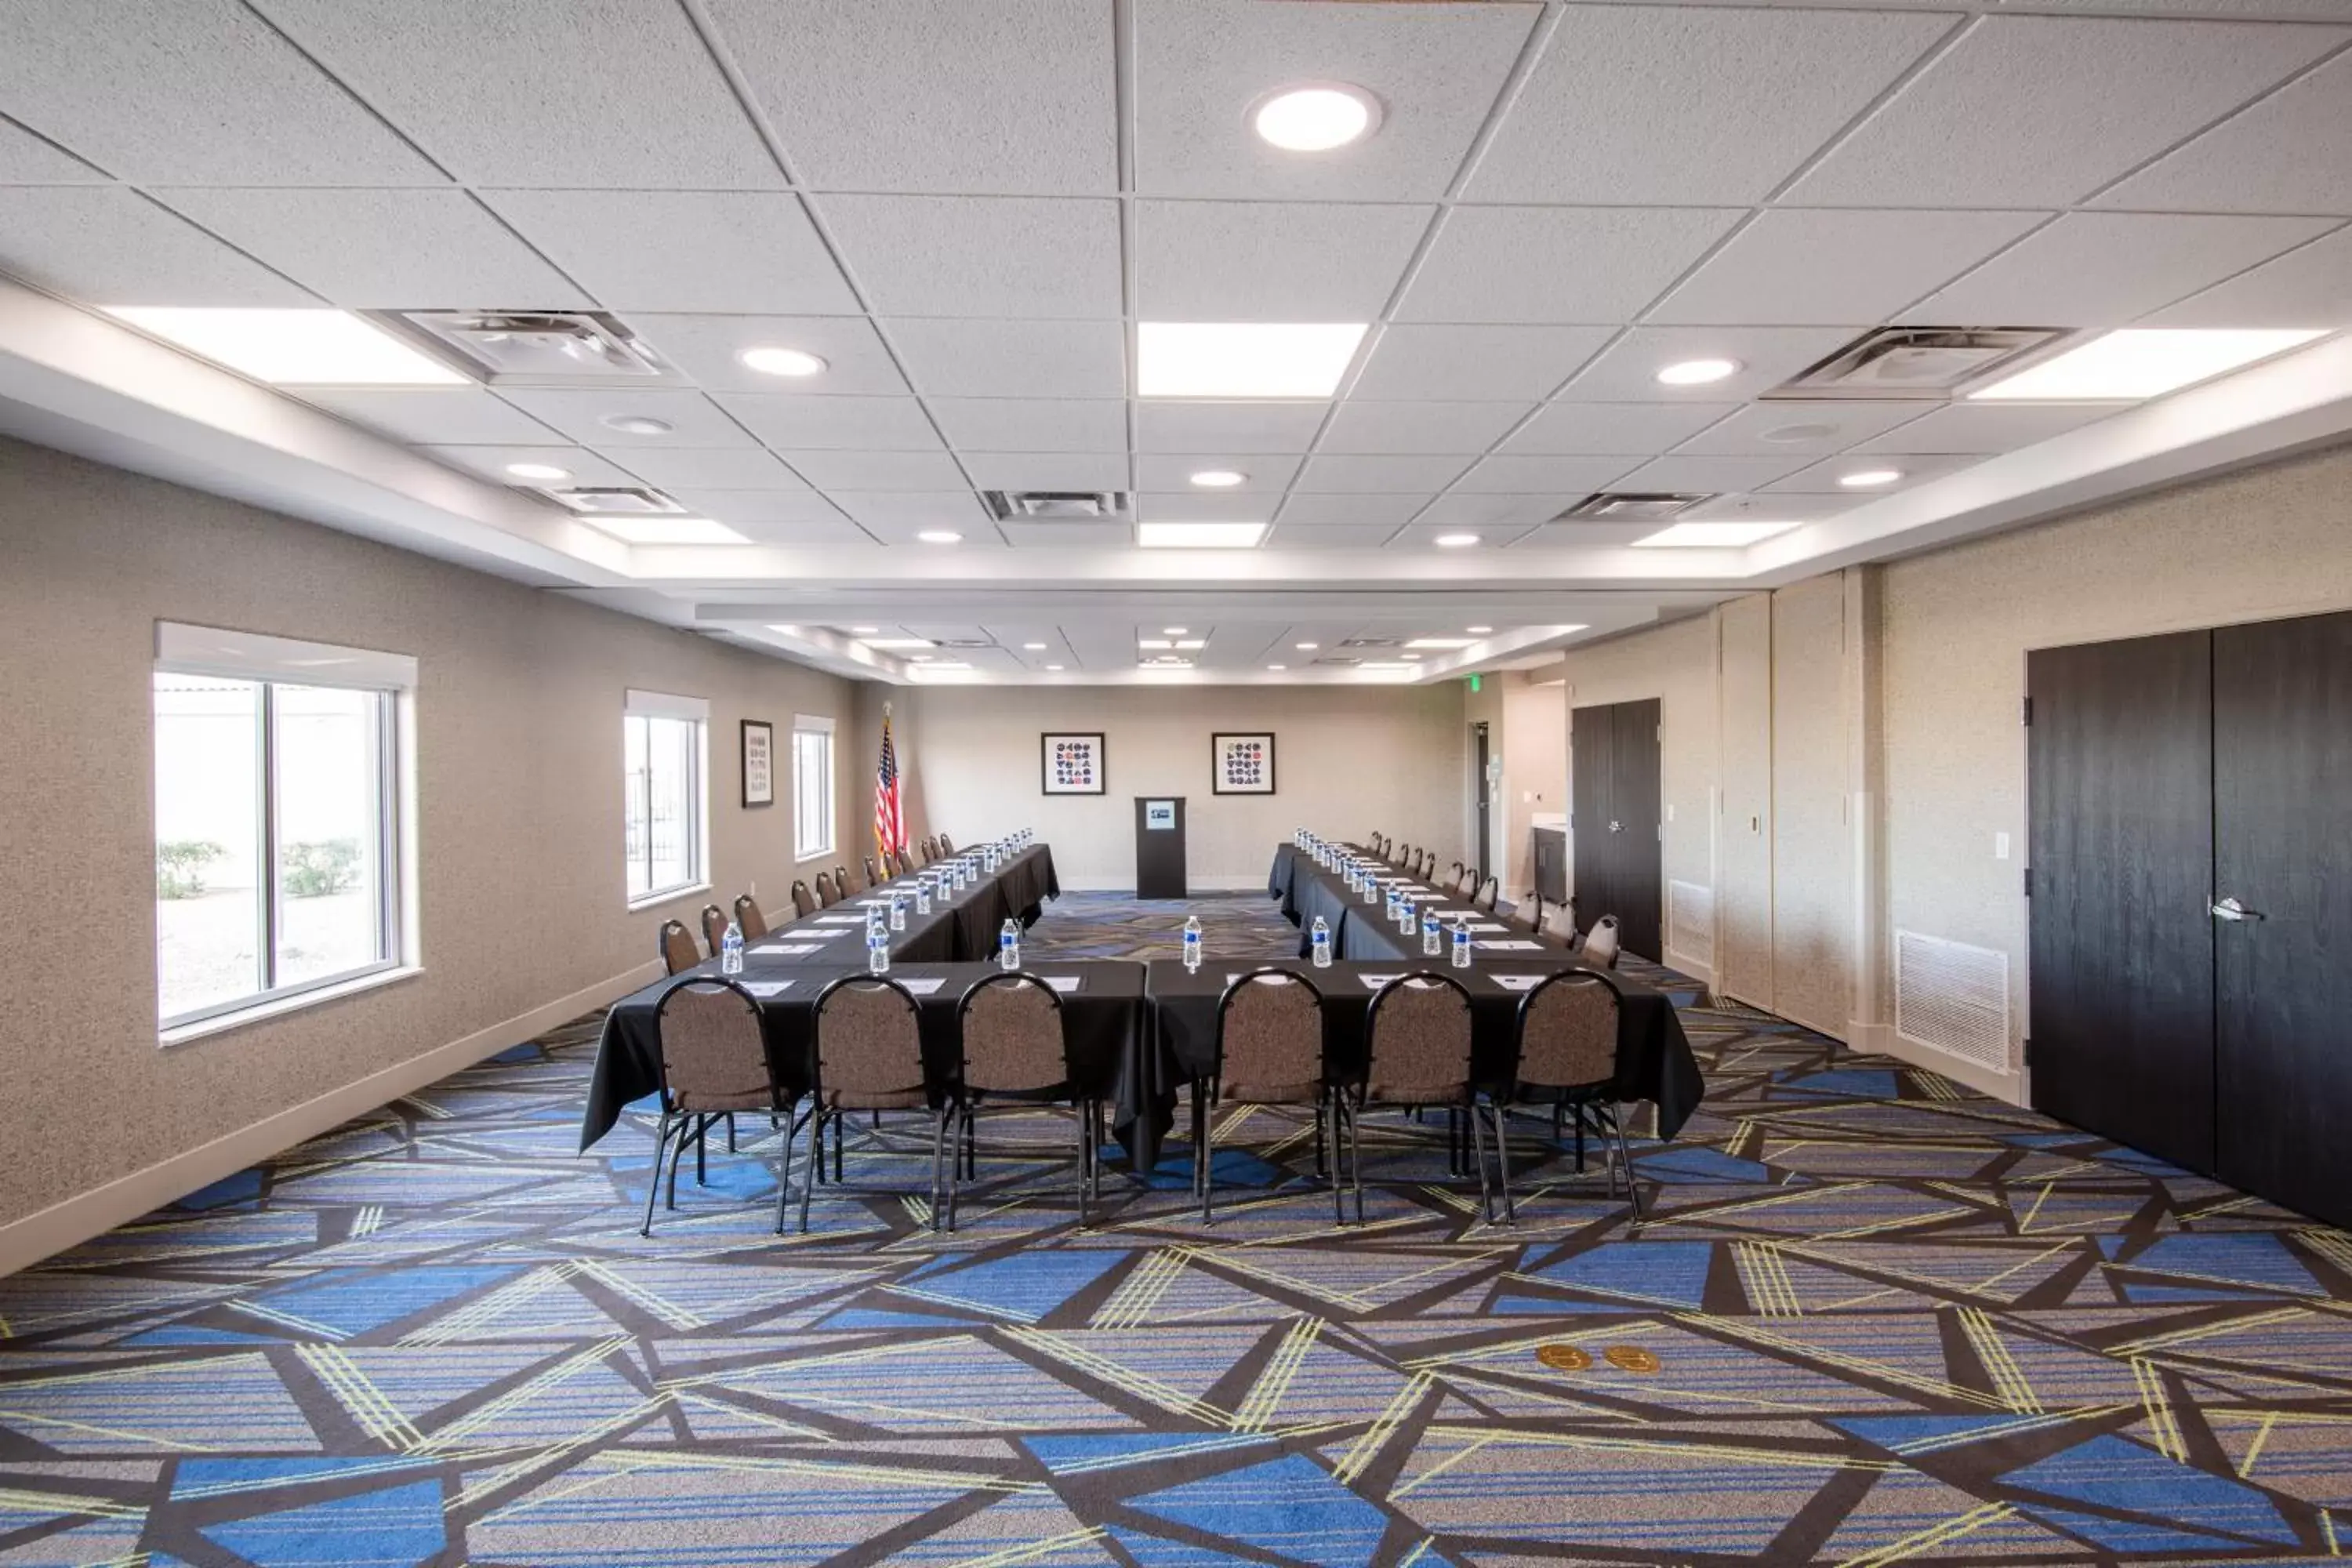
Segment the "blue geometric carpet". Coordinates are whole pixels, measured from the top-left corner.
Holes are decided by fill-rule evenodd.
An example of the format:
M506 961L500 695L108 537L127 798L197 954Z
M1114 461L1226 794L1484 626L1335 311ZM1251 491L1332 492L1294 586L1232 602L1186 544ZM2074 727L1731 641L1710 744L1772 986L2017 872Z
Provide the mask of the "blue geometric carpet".
M1288 1116L1235 1111L1220 1131L1218 1223L1199 1225L1175 1154L1149 1187L1112 1171L1093 1227L1077 1228L1062 1121L1050 1114L991 1121L959 1235L925 1229L928 1142L907 1122L852 1130L847 1186L819 1188L810 1237L772 1235L772 1139L725 1155L639 1238L652 1131L634 1115L585 1158L572 1152L597 1026L592 1016L511 1051L0 1285L0 1563L289 1568L298 1564L2084 1564L2326 1561L2352 1551L2352 1238L1887 1058L1853 1057L1790 1024L1685 993L1685 1025L1707 1069L1707 1100L1674 1144L1637 1140L1646 1222L1549 1147L1548 1124L1514 1127L1521 1224L1490 1228L1445 1167L1440 1127L1367 1117L1368 1224L1335 1231L1304 1126ZM1064 934L1107 941L1092 910Z

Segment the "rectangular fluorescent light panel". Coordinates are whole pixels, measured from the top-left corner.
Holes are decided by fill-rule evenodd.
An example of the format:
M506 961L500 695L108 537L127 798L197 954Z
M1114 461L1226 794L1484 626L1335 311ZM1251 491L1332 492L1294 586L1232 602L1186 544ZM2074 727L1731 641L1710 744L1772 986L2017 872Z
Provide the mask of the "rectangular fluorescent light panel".
M914 637L866 637L857 639L869 648L888 650L929 648L936 646L932 639Z
M1137 523L1137 542L1142 548L1213 548L1244 549L1255 547L1265 537L1268 525L1262 522L1147 522Z
M2321 330L2264 331L2135 329L2113 331L1969 395L1971 400L2092 401L2153 398L2284 352L2326 334Z
M1145 397L1328 398L1333 395L1367 329L1366 323L1175 323L1146 321L1139 324L1138 395Z
M1745 546L1802 526L1800 522L1696 521L1674 524L1661 531L1633 542L1638 547L1683 548L1721 548Z
M662 516L655 517L591 517L581 519L591 526L627 543L642 545L747 544L753 542L723 523L705 519Z
M106 313L225 367L275 385L427 386L468 384L465 377L353 314L335 310L299 309L110 307Z
M1456 650L1469 647L1478 639L1468 637L1422 637L1409 640L1404 646L1411 649L1444 650Z

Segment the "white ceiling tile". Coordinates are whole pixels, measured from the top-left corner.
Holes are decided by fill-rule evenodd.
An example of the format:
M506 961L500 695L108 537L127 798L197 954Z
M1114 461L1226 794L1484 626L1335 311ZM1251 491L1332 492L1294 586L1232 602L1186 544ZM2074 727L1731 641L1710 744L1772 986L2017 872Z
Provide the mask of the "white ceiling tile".
M2352 214L2352 55L2345 55L2278 90L2103 194L2095 205L2147 210ZM2352 21L2352 5L2345 5L2344 18Z
M871 323L860 317L709 315L632 312L625 322L661 355L708 391L789 392L796 395L903 395L909 390ZM814 354L827 362L824 372L807 378L782 378L750 369L737 356L753 347L782 347Z
M1569 9L1484 156L1467 189L1470 199L1485 202L1747 205L1761 200L1884 89L1951 25L1948 16L1781 8L1581 5Z
M691 448L646 446L632 447L619 455L619 460L643 481L666 490L687 489L711 490L801 489L806 487L773 453L758 447L722 447Z
M2352 326L2352 227L2347 227L2169 307L2144 324L2182 327L2293 328Z
M508 388L499 395L580 444L600 448L661 445L681 447L751 447L757 442L704 395L686 388ZM635 436L604 423L608 418L647 416L671 425L668 433Z
M1136 458L1138 488L1172 492L1192 489L1191 477L1196 473L1220 469L1243 474L1243 482L1231 489L1244 493L1282 492L1289 487L1304 458L1297 455L1223 453L1185 455L1142 454ZM1203 493L1221 493L1204 489Z
M1029 321L898 318L882 323L918 391L927 395L1045 398L1118 398L1126 392L1126 337L1124 325L1115 321Z
M927 400L927 406L950 447L964 452L1052 452L1124 453L1127 448L1126 404L1111 399L933 398Z
M2336 226L2333 219L2078 212L2064 216L1906 312L1907 320L1936 323L2097 326L2122 324L2250 268Z
M1830 494L1727 494L1696 505L1679 515L1676 521L1715 521L1811 522L1866 505L1875 499L1873 493L1856 490Z
M1625 333L1588 364L1559 394L1560 401L1719 403L1754 398L1820 361L1867 329L1858 325L1843 328L1742 327L1642 327ZM1703 358L1728 358L1741 365L1739 372L1722 381L1696 386L1668 386L1655 380L1657 370L1669 364Z
M1895 494L1984 460L1983 455L1872 454L1852 454L1819 462L1772 483L1758 487L1753 493L1761 504L1770 504L1769 498L1780 495L1853 494L1854 490L1840 487L1840 476L1862 470L1891 468L1899 470L1903 478L1895 483L1861 492L1868 498Z
M1633 320L1743 216L1725 209L1540 208L1455 206L1396 312L1402 321L1616 323Z
M671 497L695 513L751 531L753 525L771 528L782 525L839 522L843 514L825 496L805 489L741 490L682 488L667 490Z
M2045 216L2032 213L1814 210L1780 209L1762 212L1647 314L1646 320L1662 324L1808 325L1887 319L2025 233Z
M1293 494L1285 500L1276 520L1285 526L1297 528L1352 527L1378 527L1389 531L1413 518L1433 498L1425 493L1406 492L1372 494Z
M1319 402L1229 402L1145 400L1136 404L1137 450L1146 452L1213 455L1253 452L1305 453L1310 447L1330 405Z
M1654 521L1632 523L1601 522L1578 519L1572 521L1546 524L1522 536L1512 547L1519 551L1576 549L1586 550L1628 546L1660 531L1664 525Z
M720 32L792 160L800 181L817 187L890 191L988 191L1049 194L1112 193L1118 185L1110 9L1066 0L860 0L855 5L713 0Z
M1459 536L1465 533L1477 533L1479 541L1475 546L1444 548L1443 553L1465 553L1469 550L1484 551L1507 547L1526 535L1531 525L1496 521L1473 526L1424 521L1405 526L1389 542L1386 549L1440 552L1439 538Z
M464 309L484 307L568 309L590 306L591 300L464 191L446 189L214 188L158 189L156 196L194 221L341 307L358 310Z
M1265 549L1279 551L1304 550L1373 549L1381 547L1398 531L1398 523L1372 522L1310 526L1277 523L1262 544Z
M1482 453L1491 447L1502 435L1531 411L1528 403L1454 402L1350 402L1339 405L1317 447L1318 452L1349 454Z
M1124 491L1129 488L1128 460L1124 454L1018 453L964 453L963 468L973 484L983 489L1057 491Z
M1006 521L997 524L998 531L1013 548L1045 549L1124 549L1135 543L1132 526L1124 522L1030 522Z
M1538 456L1633 454L1661 452L1714 423L1738 405L1725 403L1652 403L1619 404L1595 403L1556 403L1548 405L1498 449L1507 455Z
M0 9L0 99L12 117L115 175L136 181L166 183L369 184L443 184L446 177L237 0L12 0Z
M1641 455L1570 455L1567 456L1495 456L1486 458L1460 479L1456 488L1460 493L1520 495L1546 492L1573 500L1607 486L1645 461Z
M1282 500L1273 493L1189 491L1139 492L1136 501L1138 520L1155 521L1270 521Z
M548 426L478 387L469 385L402 388L300 388L293 395L348 419L415 445L501 445L539 446L557 444Z
M93 305L247 306L306 306L319 302L305 291L127 187L59 186L0 187L0 269L65 296Z
M1316 456L1309 458L1296 483L1296 489L1307 493L1376 493L1394 490L1427 493L1444 489L1456 479L1470 463L1466 456Z
M761 441L775 448L810 449L937 451L943 446L919 401L911 397L859 397L808 396L787 393L724 393L714 395L717 402Z
M1608 340L1611 329L1600 326L1531 326L1397 324L1380 329L1368 362L1348 395L1354 400L1536 400L1549 395Z
M1327 200L1433 200L1444 194L1512 66L1535 18L1531 9L1513 6L1318 6L1265 5L1256 0L1148 0L1135 8L1137 184L1146 195ZM1383 112L1378 133L1343 153L1317 158L1283 153L1264 143L1248 126L1248 114L1264 96L1290 83L1333 79L1358 85L1380 99Z
M529 486L539 481L521 480L505 472L508 464L521 463L550 465L565 469L571 478L555 483L595 487L632 487L639 482L631 473L599 455L578 447L560 445L500 444L487 445L454 444L424 446L420 449L444 462L489 480L507 486Z
M460 180L474 184L627 189L735 189L781 186L782 179L681 6L668 0L409 0L389 6L350 4L350 0L257 0L273 21Z
M1321 204L1141 201L1138 203L1139 313L1147 321L1368 322L1381 314L1433 212L1429 206Z
M915 532L927 529L946 529L962 532L968 541L996 540L992 521L969 489L929 493L837 491L830 498L839 509L876 536L892 544L913 544Z
M811 484L823 490L939 492L944 492L967 482L953 458L944 452L812 450L784 452L785 458Z
M1413 521L1426 526L1523 528L1546 521L1589 492L1591 486L1575 487L1570 493L1550 492L1530 494L1474 493L1459 490L1438 497Z
M887 316L960 316L1079 319L1119 317L1122 306L1118 214L1115 202L1064 199L858 195L814 197L814 204L838 245L844 263L876 312Z
M2262 24L2004 16L1979 18L1954 47L1901 89L1783 195L1800 205L2023 206L2067 205L2133 169L2334 47L2343 35L2326 28Z
M109 175L8 120L0 117L0 185L107 183Z
M1799 458L1834 453L1918 417L1924 410L1938 405L1920 400L1771 400L1748 405L1673 447L1678 455L1765 456L1786 453Z
M720 517L716 519L759 543L795 548L851 548L877 546L876 537L836 512L823 516L793 520L764 520Z
M2137 404L2050 404L1958 402L1936 407L1918 419L1853 447L1853 453L1890 452L1906 454L1987 454L2011 451L2102 419Z
M1801 453L1763 456L1694 456L1676 453L1658 458L1611 481L1611 489L1643 492L1692 492L1714 494L1750 491L1805 466L1808 458Z
M541 251L614 310L761 314L855 314L858 303L824 247L797 197L785 193L542 190L484 191L481 197Z

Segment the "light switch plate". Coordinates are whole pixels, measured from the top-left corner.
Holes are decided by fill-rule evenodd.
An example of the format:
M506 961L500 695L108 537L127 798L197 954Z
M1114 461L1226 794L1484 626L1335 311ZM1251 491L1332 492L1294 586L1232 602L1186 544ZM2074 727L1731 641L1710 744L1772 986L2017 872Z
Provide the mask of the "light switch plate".
M2006 832L1997 832L1994 836L1994 854L1997 860L2008 860L2011 856L2011 835Z

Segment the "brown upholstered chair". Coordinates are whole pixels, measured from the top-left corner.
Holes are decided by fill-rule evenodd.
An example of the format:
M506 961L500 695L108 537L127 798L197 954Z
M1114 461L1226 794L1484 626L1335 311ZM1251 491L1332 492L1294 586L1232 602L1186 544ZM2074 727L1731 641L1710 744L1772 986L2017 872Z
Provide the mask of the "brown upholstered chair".
M963 1175L976 1177L976 1113L989 1109L1072 1102L1075 1110L1080 1226L1087 1224L1087 1202L1098 1186L1097 1103L1080 1090L1070 1069L1060 995L1044 979L1024 971L990 973L965 991L957 1007L961 1062L950 1090L951 1117L961 1125L961 1169ZM947 1230L954 1231L959 1192L958 1160L951 1160L947 1184Z
M1458 889L1466 869L1463 862L1456 860L1451 863L1444 879L1441 882L1433 875L1431 879L1433 884L1451 892Z
M1412 847L1409 844L1394 854L1381 857L1391 864L1402 868L1408 866L1416 853Z
M1620 950L1619 922L1616 916L1605 915L1596 921L1579 950L1580 955L1589 966L1613 970L1617 965Z
M955 852L950 839L944 832L939 835L939 842L942 856L952 856Z
M804 917L814 912L821 906L805 881L797 879L792 884L791 894L796 916Z
M1542 919L1544 934L1561 940L1573 949L1578 938L1573 899L1567 902L1551 904L1545 909Z
M926 835L919 843L920 863L924 866L929 865L939 858L935 837Z
M1397 976L1375 994L1367 1016L1365 1033L1367 1063L1364 1080L1335 1096L1346 1131L1348 1163L1352 1167L1358 1224L1363 1221L1360 1152L1356 1125L1360 1110L1373 1105L1402 1107L1442 1106L1469 1117L1476 1150L1483 1209L1491 1214L1481 1120L1471 1074L1472 1017L1469 993L1460 983L1439 972L1421 971Z
M824 1129L828 1122L835 1127L834 1181L843 1178L842 1124L845 1112L866 1110L877 1119L883 1110L933 1110L933 1100L920 1045L918 999L901 984L886 976L855 974L837 978L819 992L814 1004L809 1160L803 1188L800 1229L806 1233L813 1186L824 1179ZM939 1226L940 1161L950 1109L942 1095L933 1114L932 1226Z
M864 868L868 887L878 886L884 880L875 855L868 854L864 858Z
M907 851L903 848L891 852L886 858L891 868L891 874L894 879L911 874L915 868Z
M820 908L830 908L840 901L840 894L831 876L827 873L819 872L814 880L814 895Z
M770 929L762 910L753 897L747 893L737 898L734 904L735 920L746 942L768 935Z
M658 931L658 948L668 975L674 976L698 966L704 957L688 929L682 922L674 919L663 922Z
M722 949L724 931L729 921L726 914L716 903L706 905L699 916L705 944L710 952L717 953Z
M1465 867L1456 885L1451 889L1454 896L1465 901L1469 900L1475 896L1480 879L1477 869L1474 867Z
M1621 1167L1637 1220L1643 1214L1622 1127L1616 1111L1621 1003L1611 983L1589 971L1563 970L1544 979L1522 996L1517 1012L1517 1060L1512 1090L1501 1104L1494 1105L1506 1218L1516 1217L1509 1185L1504 1118L1516 1106L1540 1106L1551 1109L1555 1142L1560 1137L1563 1111L1574 1115L1576 1169L1584 1170L1584 1141L1588 1126L1601 1137L1608 1160L1609 1191L1613 1197Z
M1475 908L1490 914L1496 912L1499 898L1499 879L1489 875L1479 884L1471 900Z
M1201 1200L1202 1224L1212 1224L1213 1132L1217 1107L1227 1104L1310 1105L1314 1108L1318 1174L1326 1173L1326 1122L1330 1096L1325 1050L1321 993L1305 977L1279 968L1266 966L1240 975L1227 985L1219 1002L1213 1071L1192 1083L1194 1188ZM1339 1185L1334 1183L1335 1211L1340 1201Z
M1544 934L1544 902L1540 890L1530 892L1528 900L1515 906L1507 921L1518 930L1538 936Z
M678 1167L688 1143L696 1147L698 1182L702 1177L709 1127L738 1111L764 1111L776 1118L789 1114L790 1107L768 1054L756 998L732 979L708 976L682 980L664 993L656 1006L656 1065L661 1111L642 1235L649 1235L655 1203L661 1185L663 1153L670 1152L667 1207L676 1210ZM776 1231L783 1230L791 1138L783 1138L775 1173L779 1187Z

